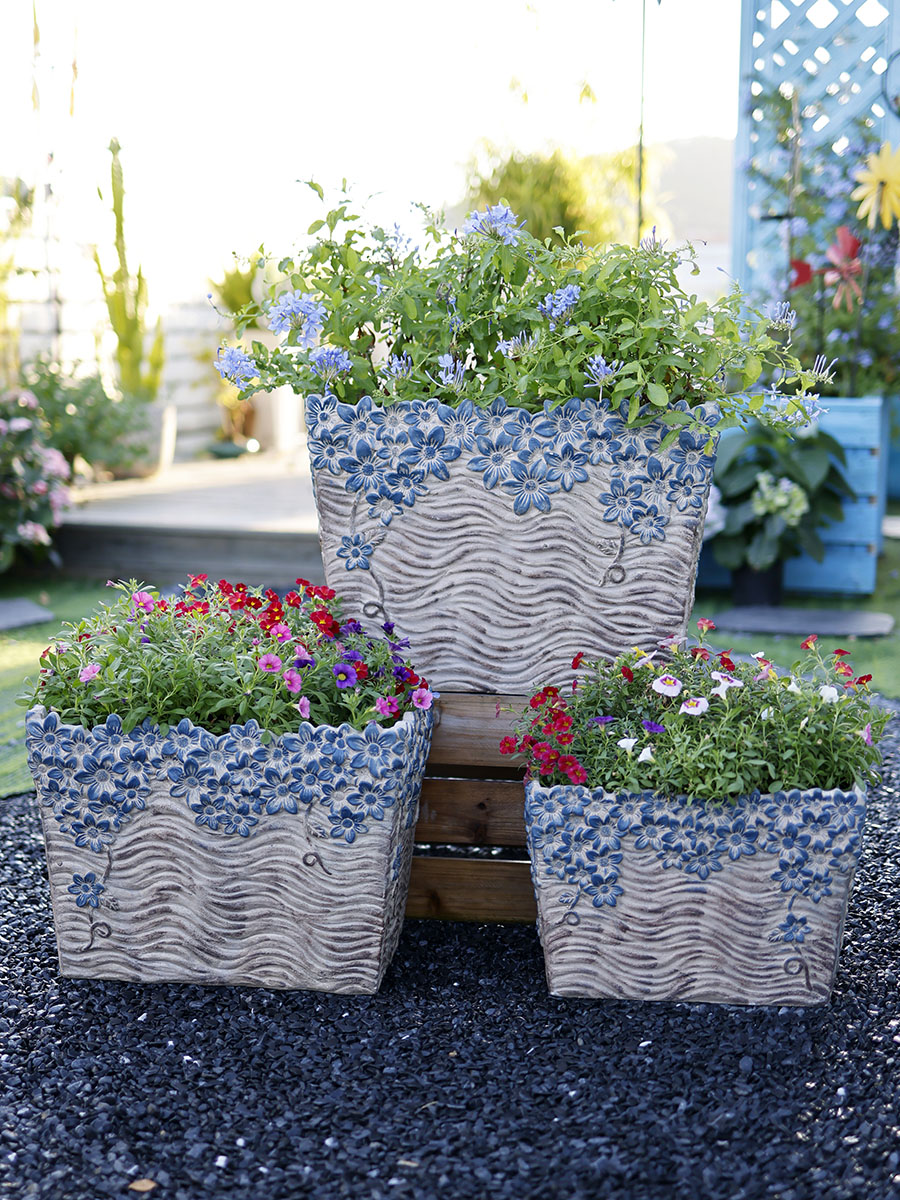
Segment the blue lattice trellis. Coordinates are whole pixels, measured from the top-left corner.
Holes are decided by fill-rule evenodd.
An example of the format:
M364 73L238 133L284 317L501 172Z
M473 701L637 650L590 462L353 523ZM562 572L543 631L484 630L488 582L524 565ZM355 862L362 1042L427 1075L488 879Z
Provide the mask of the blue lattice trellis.
M733 273L749 291L771 286L772 276L787 269L785 219L791 211L783 190L768 185L765 174L786 176L793 147L777 140L776 123L767 119L766 98L779 97L791 107L802 147L830 145L838 160L847 151L855 122L863 119L883 138L900 137L900 126L882 94L885 72L893 54L900 48L900 20L893 13L891 0L742 0L741 67L741 99L736 155L733 249Z

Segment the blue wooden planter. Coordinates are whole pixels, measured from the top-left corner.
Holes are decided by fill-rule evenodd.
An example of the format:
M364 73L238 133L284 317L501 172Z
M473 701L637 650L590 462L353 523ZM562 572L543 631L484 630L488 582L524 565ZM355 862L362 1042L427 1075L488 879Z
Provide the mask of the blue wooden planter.
M900 499L900 393L885 397L885 405L888 411L889 435L889 448L887 468L887 495L889 499Z
M818 530L826 547L825 557L820 564L807 554L788 560L785 565L784 586L787 591L814 593L870 594L875 590L877 559L883 545L882 527L888 491L888 453L891 403L878 396L856 398L826 398L824 404L828 411L821 419L820 426L843 446L847 460L845 473L858 498L844 505L844 520ZM716 562L707 544L701 554L697 578L697 587L730 588L732 574Z

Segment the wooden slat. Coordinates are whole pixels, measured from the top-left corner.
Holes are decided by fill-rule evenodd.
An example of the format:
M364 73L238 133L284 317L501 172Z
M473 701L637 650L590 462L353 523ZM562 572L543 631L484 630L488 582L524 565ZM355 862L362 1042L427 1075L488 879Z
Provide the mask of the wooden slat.
M510 766L510 760L499 753L500 739L510 732L516 716L526 704L527 698L522 696L443 692L439 703L440 721L434 731L429 762L437 764L465 764L483 766ZM498 703L502 711L497 714ZM512 713L503 709L515 709Z
M524 788L522 782L440 778L426 778L423 784L415 836L416 842L500 846L524 846L526 842L524 820Z
M430 918L482 922L532 922L536 920L536 905L528 863L519 861L429 857L413 857L406 913L407 917Z

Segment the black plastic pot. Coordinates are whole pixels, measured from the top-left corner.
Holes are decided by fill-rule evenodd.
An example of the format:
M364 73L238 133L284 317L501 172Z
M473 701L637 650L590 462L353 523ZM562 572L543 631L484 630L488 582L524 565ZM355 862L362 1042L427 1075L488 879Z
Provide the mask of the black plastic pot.
M746 565L732 572L732 598L735 606L780 606L782 597L783 564L779 561L766 570L758 571Z

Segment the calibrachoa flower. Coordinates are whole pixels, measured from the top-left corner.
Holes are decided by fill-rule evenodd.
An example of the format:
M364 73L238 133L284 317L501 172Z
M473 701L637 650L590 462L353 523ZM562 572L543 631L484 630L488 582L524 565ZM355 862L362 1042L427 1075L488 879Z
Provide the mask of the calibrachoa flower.
M832 681L845 655L824 659L812 641L795 677L781 678L761 651L748 662L733 663L729 651L698 656L695 645L672 646L670 665L660 673L636 670L647 656L638 646L612 661L589 661L579 654L573 662L579 689L563 697L557 687L536 690L503 746L503 753L524 758L527 776L548 785L578 783L616 796L655 793L716 801L748 793L837 788L848 791L875 777L877 744L890 713L870 706L866 695L850 683L840 692ZM791 859L792 870L803 865Z
M428 689L424 687L419 687L412 694L412 702L415 707L426 710L431 708L434 700L434 694Z
M358 677L353 665L341 662L332 668L333 674L337 682L337 687L343 689L352 687L356 685Z
M83 667L78 673L78 677L81 682L89 682L96 678L99 673L101 668L98 664L92 663Z
M289 691L296 694L302 690L303 684L302 678L300 674L292 668L288 668L283 674L284 681L285 685Z
M152 612L155 606L154 598L150 594L145 591L136 591L132 597L132 602L136 609L146 612Z
M261 656L258 661L258 665L262 671L273 673L278 672L282 669L282 661L276 654L268 653Z
M296 708L300 715L304 719L308 719L310 715L311 705L309 698L303 695L296 704Z
M379 696L375 702L375 709L380 715L387 716L394 715L398 710L398 702L395 696Z

